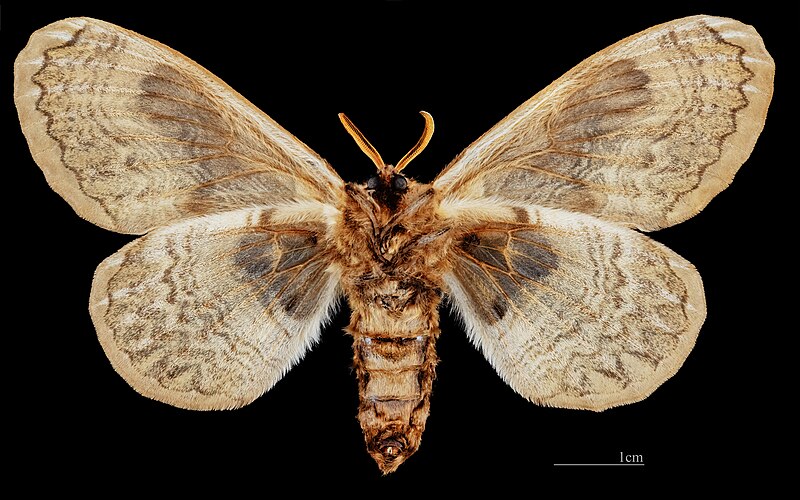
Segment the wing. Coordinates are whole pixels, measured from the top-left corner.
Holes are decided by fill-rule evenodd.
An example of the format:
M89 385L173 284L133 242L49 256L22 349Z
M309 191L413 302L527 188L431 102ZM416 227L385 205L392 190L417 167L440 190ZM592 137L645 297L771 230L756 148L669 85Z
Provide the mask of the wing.
M53 189L66 199L79 215L98 225L114 231L139 234L187 217L252 206L310 199L332 204L338 201L344 182L319 156L217 78L186 57L157 42L111 24L88 18L75 18L56 22L34 33L15 62L15 100L22 128L34 157Z
M261 208L240 210L190 219L156 230L128 244L98 266L91 291L90 310L102 346L118 373L142 395L180 407L200 410L232 408L248 404L274 385L319 336L320 324L326 320L339 295L338 287L339 273L326 250L324 224L310 222L287 224L275 223L275 211Z
M732 19L695 16L656 26L626 39L590 57L528 101L461 153L433 183L449 204L467 203L471 200L492 197L516 203L531 203L586 213L603 219L648 231L666 227L692 217L729 184L741 164L747 159L762 129L773 90L774 64L755 29Z
M460 237L453 251L449 271L443 276L450 302L462 318L473 342L478 345L503 379L520 394L538 404L562 407L599 410L643 399L677 371L692 348L706 314L701 278L692 265L674 252L637 231L582 214L530 205L524 209L527 221L489 223L477 226Z

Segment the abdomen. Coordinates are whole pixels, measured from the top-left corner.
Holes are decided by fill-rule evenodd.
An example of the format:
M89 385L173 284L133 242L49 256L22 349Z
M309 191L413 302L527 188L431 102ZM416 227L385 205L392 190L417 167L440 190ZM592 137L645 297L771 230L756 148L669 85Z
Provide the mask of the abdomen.
M429 412L429 403L436 363L435 343L439 333L438 295L432 294L425 300L419 300L412 304L401 304L377 300L359 304L351 303L353 312L350 325L347 330L354 338L354 365L358 378L360 401L358 417L363 430L368 450L384 474L391 472L418 449Z

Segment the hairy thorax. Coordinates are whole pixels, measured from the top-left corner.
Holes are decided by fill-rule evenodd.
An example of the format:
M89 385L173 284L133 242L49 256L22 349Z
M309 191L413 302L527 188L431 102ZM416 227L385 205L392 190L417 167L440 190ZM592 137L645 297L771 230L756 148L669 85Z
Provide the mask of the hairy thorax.
M384 472L391 472L418 448L429 410L429 399L436 366L435 341L438 335L438 306L441 298L442 274L450 238L449 231L435 215L437 201L431 188L409 180L405 189L388 197L381 192L361 185L348 185L346 202L336 244L343 266L342 285L353 313L347 330L354 338L354 365L358 376L360 399L359 418L370 453Z
M430 300L438 301L441 284L441 268L446 252L448 231L435 216L435 197L429 187L411 181L408 190L395 207L387 207L374 200L364 186L348 185L348 199L342 214L343 219L336 243L339 255L347 267L341 283L353 306L365 315L359 326L367 331L376 330L385 333L402 333L423 327L418 316L421 309L428 309Z

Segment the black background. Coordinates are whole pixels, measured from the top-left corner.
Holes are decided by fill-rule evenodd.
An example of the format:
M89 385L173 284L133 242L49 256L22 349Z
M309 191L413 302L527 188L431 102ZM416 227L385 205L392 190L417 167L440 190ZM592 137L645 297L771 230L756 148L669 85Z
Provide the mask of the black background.
M459 488L528 486L520 494L530 498L549 483L575 488L589 475L609 480L598 488L624 489L628 480L670 471L707 473L714 468L759 464L759 450L784 437L770 415L779 411L783 400L772 398L775 353L797 326L773 327L781 312L773 300L775 273L791 279L774 250L782 244L767 222L779 217L780 187L797 164L778 137L790 113L786 103L790 82L789 33L778 24L798 14L759 2L744 8L706 2L679 2L579 7L571 3L511 6L495 2L439 6L397 1L341 6L295 3L293 8L259 8L228 2L181 11L163 11L158 3L111 2L101 7L71 3L54 8L3 5L0 18L4 170L12 176L5 187L7 291L4 414L13 418L6 452L19 470L39 473L45 482L28 486L87 487L101 478L116 480L123 490L149 484L156 478L179 487L258 486L269 496L278 484L308 489L343 482L372 492L417 491L421 484ZM383 478L366 452L356 416L357 390L351 367L351 339L342 332L350 313L345 305L323 333L321 342L267 394L239 411L192 413L140 397L113 371L97 341L87 309L92 274L97 264L133 238L105 231L79 218L48 186L29 154L12 105L12 63L33 31L63 17L86 15L109 21L165 43L212 71L330 162L346 181L364 181L374 168L338 123L337 112L346 112L389 162L395 163L420 136L422 108L434 115L437 130L428 148L405 172L427 182L454 156L513 109L584 58L629 35L659 23L699 13L733 17L756 27L777 63L776 91L763 134L733 183L694 219L652 235L697 265L705 283L709 316L683 369L643 402L598 413L536 407L507 388L449 314L443 313L438 350L441 360L422 448L393 475ZM556 468L553 463L618 463L620 452L643 455L646 467Z

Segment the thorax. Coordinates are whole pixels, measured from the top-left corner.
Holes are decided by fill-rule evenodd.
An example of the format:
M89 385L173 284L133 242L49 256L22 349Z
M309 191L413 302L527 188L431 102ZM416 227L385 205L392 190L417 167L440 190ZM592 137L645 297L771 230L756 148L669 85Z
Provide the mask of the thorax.
M449 230L436 215L437 199L430 186L413 182L394 206L388 206L375 199L363 185L348 184L347 194L335 240L336 251L342 265L342 285L354 312L364 324L363 328L413 331L418 329L439 303L442 283L441 277L450 240Z

